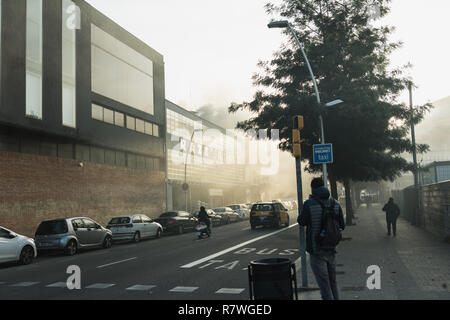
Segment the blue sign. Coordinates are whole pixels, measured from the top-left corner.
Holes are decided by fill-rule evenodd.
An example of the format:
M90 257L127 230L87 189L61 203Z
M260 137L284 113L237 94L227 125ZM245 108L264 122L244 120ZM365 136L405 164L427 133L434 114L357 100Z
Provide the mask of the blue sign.
M322 164L327 163L325 164L333 163L333 148L332 144L325 144L321 145L315 145L313 146L314 164Z

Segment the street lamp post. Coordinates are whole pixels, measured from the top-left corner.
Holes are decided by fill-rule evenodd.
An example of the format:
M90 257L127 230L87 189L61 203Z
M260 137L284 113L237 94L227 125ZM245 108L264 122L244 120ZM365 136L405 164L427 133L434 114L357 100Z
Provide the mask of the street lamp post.
M306 62L314 86L317 102L319 109L322 105L321 102L320 95L315 77L308 59L303 47L297 35L291 26L288 21L277 21L269 23L268 28L288 28L296 40L298 45L300 48ZM304 227L299 226L300 236L300 251L301 261L302 283L302 287L308 287L308 282L306 264L305 239L305 232ZM303 198L301 170L301 157L296 157L296 164L297 188L298 205L299 215L300 215ZM321 114L319 117L320 121L321 139L321 143L325 144L324 122ZM328 186L327 175L327 166L325 162L322 166L323 170L323 175L324 185ZM344 102L341 100L336 100L325 104L325 107L332 107Z
M187 205L188 199L187 201L188 196L187 196L189 188L188 190L187 187L187 164L188 158L190 151L193 139L194 136L196 132L203 132L203 130L201 129L195 129L192 134L186 154L185 164L184 177L184 188L186 188L185 193L185 210L187 213Z

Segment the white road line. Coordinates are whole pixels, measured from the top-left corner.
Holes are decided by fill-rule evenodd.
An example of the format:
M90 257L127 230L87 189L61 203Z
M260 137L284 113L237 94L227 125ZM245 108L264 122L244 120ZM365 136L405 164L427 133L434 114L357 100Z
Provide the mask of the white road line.
M263 236L253 239L232 247L216 253L201 259L185 265L184 265L179 268L191 268L197 265L202 263L213 259L217 257L225 254L252 243L263 239L277 234L287 230L298 225L298 223L292 225L287 228L282 229Z
M252 227L248 227L244 229L241 230L244 231L252 229L250 228Z
M17 283L9 286L16 287L28 287L41 283L39 282L20 282L22 283Z
M99 266L96 267L98 268L102 268L113 265L129 261L137 259L137 257L132 257L134 258L131 258L115 262Z
M96 284L91 285L87 287L85 288L87 289L105 289L116 285L114 284L98 283Z
M148 291L156 287L155 285L135 285L133 286L128 288L125 290L134 291Z
M65 282L58 282L51 284L46 286L46 287L53 288L67 288L67 283Z
M222 288L215 293L218 294L238 294L242 293L245 289L233 288Z
M189 293L193 292L199 288L197 287L176 287L168 291L172 292L176 292Z

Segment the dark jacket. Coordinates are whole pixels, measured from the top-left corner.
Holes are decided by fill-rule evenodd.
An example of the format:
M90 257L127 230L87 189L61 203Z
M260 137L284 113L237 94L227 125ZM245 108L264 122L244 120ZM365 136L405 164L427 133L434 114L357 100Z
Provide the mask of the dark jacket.
M198 221L201 222L205 222L207 225L209 222L209 215L208 215L206 210L200 210L199 214L198 215Z
M392 221L396 220L399 216L400 214L400 210L398 206L393 202L389 202L383 207L384 208L381 210L386 212L386 218L388 221Z
M324 186L314 190L312 197L304 203L300 214L297 220L300 226L306 226L306 251L312 254L316 254L321 253L317 249L316 239L320 235L323 211L322 207L316 199L320 199L328 207L331 203L330 192ZM345 230L345 223L342 209L338 202L335 199L335 210L339 217L340 229Z

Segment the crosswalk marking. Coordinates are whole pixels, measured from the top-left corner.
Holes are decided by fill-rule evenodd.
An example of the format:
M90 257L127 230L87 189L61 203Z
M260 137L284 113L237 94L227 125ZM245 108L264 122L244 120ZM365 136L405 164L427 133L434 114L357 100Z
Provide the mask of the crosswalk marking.
M181 287L176 287L168 291L173 292L181 292L188 293L193 292L199 288L197 287L183 287L179 286Z
M105 289L116 285L114 284L98 283L97 284L93 284L85 288L88 289Z
M47 287L52 288L65 288L67 287L67 283L65 282L58 282L48 285L47 286Z
M147 291L152 290L150 289L157 287L154 285L135 285L133 286L128 288L125 290L134 291Z
M41 283L39 282L22 282L18 283L11 285L9 286L16 287L28 287Z
M242 293L245 289L235 288L223 288L217 291L216 290L216 294L238 294Z

